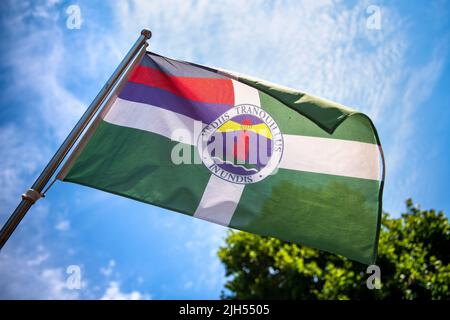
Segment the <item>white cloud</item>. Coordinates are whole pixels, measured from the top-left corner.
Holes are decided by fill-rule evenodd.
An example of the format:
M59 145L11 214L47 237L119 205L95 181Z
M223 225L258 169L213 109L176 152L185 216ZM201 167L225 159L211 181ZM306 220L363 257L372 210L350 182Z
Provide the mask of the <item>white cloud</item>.
M114 270L114 268L116 265L115 261L113 260L111 260L107 263L109 264L105 267L100 268L100 273L105 276L108 277L112 275Z
M80 295L80 290L69 290L66 285L66 276L63 268L48 267L43 263L48 260L49 254L42 247L38 256L30 256L24 252L19 254L16 252L10 253L3 251L0 256L0 299L78 299Z
M55 225L55 229L59 231L66 231L70 229L70 221L68 220L61 220Z
M227 228L201 220L192 221L188 234L190 239L178 250L187 251L190 257L191 268L182 274L182 278L185 279L183 287L186 289L192 289L197 291L201 291L206 289L211 290L223 284L225 275L224 268L217 257L217 250L219 246L223 244L223 240L226 234ZM195 275L200 269L202 274Z
M149 2L138 0L121 4L117 10L117 20L126 37L132 37L138 31L130 27L132 20L136 25L153 27L154 38L150 40L150 48L171 56L217 66L245 73L320 95L348 104L376 116L387 107L392 94L390 87L398 81L401 73L406 45L405 33L398 32L401 26L397 15L386 8L383 12L383 26L381 31L368 30L365 26L365 4L361 3L349 8L337 1L296 1L289 4L274 1L266 10L259 2L247 1L237 6L232 2L182 1Z
M193 286L193 282L192 281L188 281L184 283L184 289L189 289Z
M2 16L2 25L7 33L13 32L26 36L14 37L3 54L2 65L6 70L12 70L8 75L8 81L5 90L7 97L14 97L21 101L20 117L16 118L14 123L6 122L0 128L0 186L2 190L0 197L0 223L6 221L8 215L20 201L20 194L27 189L51 155L52 145L62 140L81 112L83 104L65 87L64 82L68 75L65 71L65 50L63 34L58 25L59 10L53 7L57 1L41 2L9 2L7 15ZM5 299L22 298L38 298L42 299L61 298L77 298L79 293L64 290L64 276L63 269L57 267L51 262L42 236L53 226L44 221L50 202L41 200L33 207L32 214L19 227L16 231L19 235L12 237L0 254L0 296ZM61 231L71 226L66 222L62 221L55 226Z
M100 298L102 300L146 300L151 299L150 294L142 293L136 290L132 290L131 292L127 293L122 291L120 287L120 274L115 271L116 264L115 260L111 259L108 263L106 267L100 268L100 273L104 276L109 279L114 275L115 279L108 281L108 285ZM140 285L143 281L143 277L138 277L136 282Z
M48 299L74 299L78 298L78 290L69 290L67 287L66 276L62 269L58 268L53 268L51 269L45 269L40 273L40 277L44 283L47 283L49 288Z
M20 201L20 194L24 192L27 188L26 184L25 177L29 177L34 174L38 168L38 164L42 162L43 158L39 150L46 150L45 146L41 148L34 144L27 141L28 137L27 133L22 130L16 124L8 124L0 128L0 161L1 165L0 170L0 188L3 192L0 192L0 217L6 221L6 214L12 210L14 205Z
M423 155L416 153L416 145L414 137L419 137L424 133L420 130L417 130L417 122L415 118L420 114L419 106L425 109L429 107L424 104L431 94L435 85L439 78L442 72L444 64L444 50L442 45L438 45L434 51L431 60L426 64L410 70L409 77L405 82L403 94L400 98L402 109L392 110L390 117L394 116L399 120L394 123L393 133L388 144L385 152L387 155L387 166L389 174L389 183L386 187L385 197L389 202L393 212L397 213L403 212L404 208L403 201L411 196L411 188L421 188L423 179L426 173L421 163L423 160ZM424 192L428 190L415 190Z
M122 292L120 286L120 284L116 281L111 281L102 297L99 299L104 300L146 300L151 299L151 296L147 294L144 294L138 291L132 291L128 293Z
M27 265L30 266L38 266L40 265L49 258L49 253L45 252L46 253L41 253L36 256L37 257L31 258L31 259L27 261Z
M9 51L8 59L1 62L14 70L11 80L11 95L19 95L25 91L35 99L32 104L27 106L28 112L23 112L25 120L35 124L33 129L38 131L36 136L41 138L44 133L41 126L36 126L36 121L43 121L46 129L51 128L52 138L61 142L74 124L74 120L80 115L84 104L65 87L64 79L68 79L66 63L67 53L65 51L63 30L58 26L59 10L51 3L26 3L27 9L22 11L18 8L24 4L9 7L11 11L16 11L17 15L5 19L5 24L16 32L22 34L30 34L30 37L16 37ZM34 19L35 23L30 23L30 16Z

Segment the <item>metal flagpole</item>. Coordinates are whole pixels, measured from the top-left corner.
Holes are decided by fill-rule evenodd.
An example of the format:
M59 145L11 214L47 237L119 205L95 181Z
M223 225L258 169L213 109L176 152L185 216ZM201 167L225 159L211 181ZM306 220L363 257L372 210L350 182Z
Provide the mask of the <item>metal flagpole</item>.
M84 113L47 165L33 184L22 196L22 200L4 225L0 232L0 251L4 245L32 205L43 196L42 192L53 175L68 153L106 98L111 92L125 71L144 45L146 45L146 41L151 38L152 34L150 30L143 29L140 36L111 76Z

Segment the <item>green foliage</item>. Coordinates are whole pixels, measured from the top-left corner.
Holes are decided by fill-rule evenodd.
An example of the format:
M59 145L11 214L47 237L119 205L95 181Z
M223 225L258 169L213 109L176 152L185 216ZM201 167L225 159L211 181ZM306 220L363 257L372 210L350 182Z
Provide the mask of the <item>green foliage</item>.
M410 200L406 201L407 212L397 219L389 218L388 214L384 214L380 236L377 263L381 271L381 290L369 290L366 285L367 278L371 275L366 273L366 266L342 257L303 246L281 241L275 238L263 237L243 232L230 231L225 246L220 248L218 254L225 267L229 280L225 286L227 293L223 293L223 298L232 299L450 299L450 226L447 218L443 212L437 213L433 210L422 210Z

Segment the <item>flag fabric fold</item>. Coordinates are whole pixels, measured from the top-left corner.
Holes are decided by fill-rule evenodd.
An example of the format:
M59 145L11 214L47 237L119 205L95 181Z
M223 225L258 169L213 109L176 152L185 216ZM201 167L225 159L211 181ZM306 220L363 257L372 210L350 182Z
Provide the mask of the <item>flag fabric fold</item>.
M106 105L57 175L59 179L88 186L158 206L230 227L262 235L271 236L338 254L369 265L375 261L380 222L384 167L379 139L372 122L367 116L333 102L260 80L226 71L168 58L148 51L136 66L114 99Z

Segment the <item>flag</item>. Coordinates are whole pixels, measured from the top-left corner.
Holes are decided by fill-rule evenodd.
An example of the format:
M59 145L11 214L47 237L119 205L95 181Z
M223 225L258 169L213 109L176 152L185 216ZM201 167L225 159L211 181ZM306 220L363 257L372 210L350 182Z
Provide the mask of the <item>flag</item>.
M381 146L372 121L365 115L333 102L291 89L236 73L172 59L148 51L134 68L115 96L103 109L87 131L58 174L59 179L95 188L233 228L305 245L341 255L360 262L369 264L375 262L380 223L383 176Z

